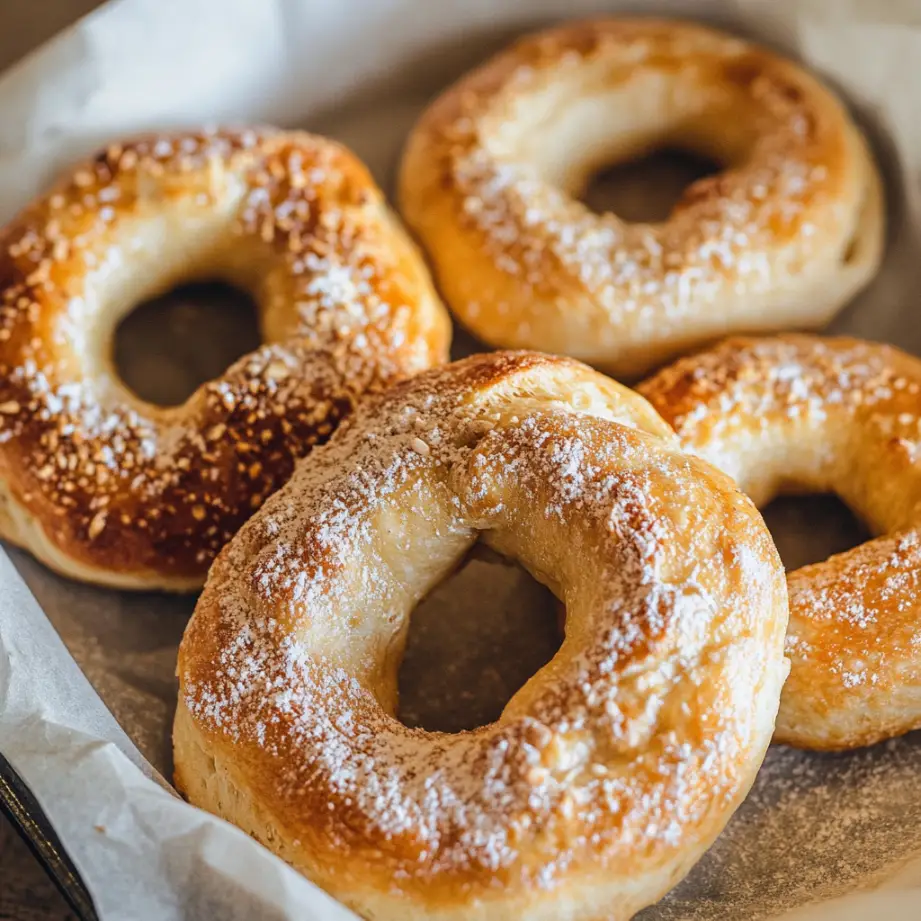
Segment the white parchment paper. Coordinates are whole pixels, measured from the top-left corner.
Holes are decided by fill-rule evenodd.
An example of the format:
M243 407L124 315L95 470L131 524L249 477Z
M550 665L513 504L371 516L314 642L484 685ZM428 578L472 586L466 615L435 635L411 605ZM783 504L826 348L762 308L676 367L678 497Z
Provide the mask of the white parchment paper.
M68 162L127 132L213 122L266 121L323 131L345 141L364 158L389 190L403 137L427 99L514 34L550 20L627 7L617 3L545 0L114 0L0 78L0 219L7 219ZM60 580L18 551L0 555L0 748L32 788L86 880L103 919L339 919L353 916L241 833L183 803L169 790L169 725L175 700L174 651L195 600L108 592ZM644 921L858 921L921 918L921 738L917 734L858 753L825 757L772 748L755 789L717 844L677 890L641 915ZM921 322L915 320L921 265L921 3L872 0L697 0L690 2L632 4L636 8L707 19L782 48L806 61L846 94L874 142L887 174L891 219L886 263L877 283L839 318L835 328L890 341L921 354ZM539 665L541 639L514 667L482 671L477 629L464 602L466 592L456 587L432 597L418 613L421 629L407 665L435 658L448 645L443 668L465 668L477 676L471 698L415 701L415 710L483 713ZM536 633L526 611L547 604L517 572L478 560L460 578L493 586L479 616L504 622L507 633ZM785 527L795 535L810 532L795 513Z

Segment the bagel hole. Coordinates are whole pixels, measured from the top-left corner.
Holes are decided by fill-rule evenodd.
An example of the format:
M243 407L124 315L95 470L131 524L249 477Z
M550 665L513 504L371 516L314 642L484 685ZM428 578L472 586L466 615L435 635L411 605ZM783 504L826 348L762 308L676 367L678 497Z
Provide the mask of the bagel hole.
M687 188L696 181L720 172L723 167L717 162L702 155L679 149L668 148L655 151L648 155L609 166L593 174L579 199L588 207L599 214L611 212L627 222L655 223L667 220Z
M473 729L495 721L513 695L554 656L562 641L560 606L553 594L518 565L477 544L458 569L431 592L415 609L410 619L406 648L399 674L399 719L409 727L452 733Z
M864 525L838 497L833 494L782 496L769 503L761 512L772 535L787 572L827 559L831 555L846 551L868 540L872 537Z
M256 306L249 294L222 282L206 281L185 284L153 299L141 303L121 320L113 334L112 357L115 368L124 386L145 402L164 407L180 405L204 383L218 377L239 358L259 347L262 342Z

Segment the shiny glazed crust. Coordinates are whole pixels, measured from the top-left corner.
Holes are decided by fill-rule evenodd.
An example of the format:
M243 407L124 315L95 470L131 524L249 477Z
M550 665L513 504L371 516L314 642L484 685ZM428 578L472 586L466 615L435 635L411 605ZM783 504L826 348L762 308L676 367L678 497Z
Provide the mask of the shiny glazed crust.
M121 588L191 589L200 585L217 551L262 501L288 478L296 459L327 438L361 393L445 359L451 330L420 257L388 209L365 167L340 145L309 134L247 129L143 137L111 146L77 168L16 218L0 237L0 536L28 548L43 562L66 575ZM111 336L118 319L139 302L192 278L222 278L251 292L259 310L264 345L173 409L148 405L122 387L111 364Z
M638 376L670 358L727 333L821 327L875 274L884 240L880 179L862 136L837 98L798 66L755 45L705 27L682 22L623 18L569 24L524 38L458 82L429 107L409 139L402 166L399 201L407 221L425 247L448 305L477 336L494 346L538 349L571 355L619 376ZM628 223L611 214L595 215L577 200L595 170L665 145L693 150L724 164L724 171L693 183L663 223Z
M760 515L726 476L681 450L665 424L640 397L574 361L530 353L492 353L424 373L367 402L276 493L219 555L179 650L180 695L174 730L176 783L192 802L239 825L360 914L372 919L625 919L673 886L712 842L749 788L769 742L786 665L782 650L788 610L781 564ZM409 729L396 719L398 671L412 608L477 541L518 561L566 603L565 639L557 655L513 697L496 723L456 735Z
M889 346L852 339L790 335L763 339L731 339L709 351L682 359L640 386L640 391L673 425L687 448L731 475L760 507L781 492L834 492L880 537L789 574L790 624L786 645L792 668L782 696L775 739L804 747L837 750L865 745L921 727L921 411L921 361Z

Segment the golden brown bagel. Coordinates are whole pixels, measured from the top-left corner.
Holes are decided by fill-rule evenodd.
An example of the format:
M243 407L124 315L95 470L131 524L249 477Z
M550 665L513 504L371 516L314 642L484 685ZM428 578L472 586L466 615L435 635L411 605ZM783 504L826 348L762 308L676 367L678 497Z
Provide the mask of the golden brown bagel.
M786 651L792 662L778 717L776 740L809 748L840 749L865 745L921 727L921 406L921 362L892 347L850 339L789 335L777 338L729 340L707 352L680 360L640 386L640 391L673 425L687 448L730 474L760 507L786 491L835 492L880 538L789 574L790 620Z
M722 473L682 452L666 426L641 398L576 362L530 353L493 353L426 372L365 403L234 538L217 559L179 650L180 695L174 730L176 783L194 803L235 822L356 911L377 921L472 919L625 919L672 887L711 843L750 786L768 743L786 665L782 649L787 614L783 572L769 535L753 506ZM413 607L477 541L519 562L567 604L565 638L558 654L513 697L496 723L456 735L408 728L397 720L397 674Z
M401 168L401 210L429 253L441 291L458 318L486 343L569 354L617 375L636 376L692 347L731 332L821 327L873 276L880 259L884 226L880 181L864 140L838 99L798 66L764 49L712 29L681 22L622 18L570 24L524 38L457 83L429 107L410 137ZM692 184L664 223L627 223L611 213L596 215L576 200L598 167L639 156L664 145L697 151L725 165L723 172Z
M417 253L395 220L364 166L344 148L320 137L262 129L153 136L110 146L18 216L0 237L0 536L27 548L49 566L69 576L123 588L191 589L200 585L216 552L260 503L289 477L295 459L326 438L361 393L446 358L450 326ZM118 320L137 303L191 278L223 278L250 292L258 306L264 345L194 393L181 407L150 406L123 387L111 364L111 334Z

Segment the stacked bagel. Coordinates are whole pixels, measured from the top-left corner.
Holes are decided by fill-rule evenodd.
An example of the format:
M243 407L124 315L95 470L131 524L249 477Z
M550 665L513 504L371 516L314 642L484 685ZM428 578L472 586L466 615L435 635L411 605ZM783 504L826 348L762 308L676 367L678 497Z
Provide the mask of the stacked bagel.
M177 786L192 802L237 824L364 917L375 919L627 919L674 887L715 839L750 788L770 741L836 750L871 744L921 725L921 362L887 345L789 332L822 327L873 278L883 254L881 180L862 134L833 93L795 64L748 42L701 26L656 19L608 19L563 26L524 38L452 86L425 111L406 144L398 200L414 243L362 164L333 140L264 128L153 135L116 143L78 167L4 229L0 260L0 533L64 575L116 588L203 589L179 650L174 746ZM487 726L453 735L409 728L399 721L397 676L413 608L479 543L520 564L555 595L564 611L562 647ZM149 405L121 383L110 360L113 325L139 301L197 277L222 278L252 293L265 343L173 409ZM578 200L598 168L666 146L680 146L717 160L722 171L691 184L664 222L638 223L591 211ZM786 575L758 508L787 491L836 492L877 536L856 549ZM495 350L447 363L451 324L435 285L456 318ZM658 370L634 391L605 375L631 379Z

